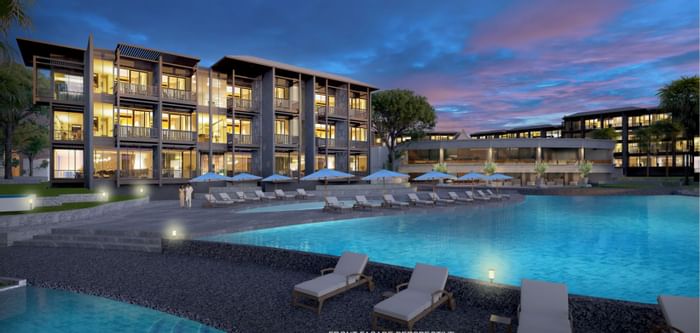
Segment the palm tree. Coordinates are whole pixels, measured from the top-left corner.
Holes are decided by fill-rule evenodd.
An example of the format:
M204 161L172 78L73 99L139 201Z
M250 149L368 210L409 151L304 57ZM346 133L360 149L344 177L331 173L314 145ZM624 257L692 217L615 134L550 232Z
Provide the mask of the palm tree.
M657 136L658 140L663 141L666 147L665 151L666 155L665 168L665 174L667 178L669 175L669 164L668 155L671 151L671 147L675 147L675 143L676 139L680 136L683 130L683 125L673 120L668 119L664 120L658 121L651 125L654 133Z
M636 139L639 146L640 150L646 152L646 177L649 177L650 173L650 165L651 147L656 135L654 130L650 127L642 127L634 131L634 135Z
M688 151L684 153L684 168L685 184L689 183L689 171L692 161L687 157L689 151L692 155L693 149L693 138L698 135L698 119L700 116L698 99L700 88L700 78L696 75L688 77L683 77L670 83L659 89L657 94L660 99L660 107L668 112L672 113L673 120L683 125L683 137L687 141Z
M611 127L606 127L608 128L602 128L596 129L590 132L589 136L593 139L614 140L618 138L619 134L615 130L615 129Z
M27 7L34 1L30 0L0 0L0 33L2 36L2 41L0 41L0 62L5 63L11 59L11 55L12 46L6 39L9 31L14 23L23 28L27 28L31 26L31 21L27 14Z

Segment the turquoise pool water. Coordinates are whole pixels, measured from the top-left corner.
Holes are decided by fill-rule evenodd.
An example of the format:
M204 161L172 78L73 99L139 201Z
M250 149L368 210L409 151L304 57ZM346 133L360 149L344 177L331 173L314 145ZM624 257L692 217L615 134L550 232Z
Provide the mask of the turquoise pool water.
M114 332L188 332L197 333L222 332L199 323L157 311L151 309L98 297L76 293L42 288L27 287L0 293L0 332L27 333L34 333L38 332L47 333L71 332L75 333Z
M325 206L324 202L316 201L310 201L308 202L297 203L289 204L283 204L268 206L259 207L246 209L238 211L236 213L253 213L276 212L294 211L309 210L320 210ZM346 206L353 207L354 201L340 201Z
M698 220L698 198L682 196L528 196L523 203L504 208L480 208L468 207L452 210L436 209L429 214L377 217L290 226L214 236L206 239L228 242L266 246L337 255L346 250L367 253L372 261L412 267L418 262L447 266L453 275L486 280L488 268L496 269L496 282L519 286L521 278L539 279L567 283L570 293L650 303L660 294L698 296L699 261Z

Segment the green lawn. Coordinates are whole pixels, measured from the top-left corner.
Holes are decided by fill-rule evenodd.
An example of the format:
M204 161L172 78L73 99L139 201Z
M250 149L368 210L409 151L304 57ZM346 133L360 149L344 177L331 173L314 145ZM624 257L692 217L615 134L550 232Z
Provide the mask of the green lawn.
M0 213L0 216L7 215L14 215L25 214L38 213L53 212L71 210L78 209L89 208L101 205L110 202L116 202L128 200L135 199L139 198L139 196L133 195L111 195L108 202L89 202L67 203L63 204L59 206L53 206L39 207L29 211L11 212L6 212Z
M40 183L38 184L0 184L0 194L34 194L39 197L57 196L63 194L77 194L94 193L95 191L80 187L50 187L50 183Z

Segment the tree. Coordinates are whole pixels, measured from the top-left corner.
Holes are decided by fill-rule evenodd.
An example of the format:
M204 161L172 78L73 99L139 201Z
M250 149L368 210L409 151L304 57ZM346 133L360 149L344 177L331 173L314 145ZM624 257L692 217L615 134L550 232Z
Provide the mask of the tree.
M547 163L541 162L536 162L535 165L534 170L537 175L537 187L541 186L542 180L544 176L546 173L548 167Z
M578 170L582 178L582 183L585 185L587 183L587 179L589 175L592 170L592 163L588 161L583 161L578 165Z
M496 164L492 162L485 162L483 170L484 174L488 176L493 174L496 170Z
M620 135L612 127L608 127L606 128L602 128L596 129L590 132L590 137L593 139L614 140Z
M5 171L5 179L11 179L12 175L10 171L12 166L12 158L13 144L12 140L15 128L24 121L34 116L38 116L46 113L45 108L38 107L33 105L32 94L32 72L22 65L14 63L8 63L0 66L0 128L3 133L4 163Z
M26 156L29 162L29 176L33 176L34 164L34 160L40 152L49 146L48 129L44 126L39 125L33 122L23 122L16 130L14 134L13 142L18 152Z
M404 136L419 136L426 130L431 129L435 126L436 116L434 108L429 104L426 97L415 95L413 91L396 89L377 92L372 95L372 123L375 133L377 133L389 150L388 162L389 168L393 169L396 151L397 139Z
M0 3L0 33L2 36L2 42L0 42L0 63L7 63L12 58L11 45L6 39L11 26L16 23L19 26L23 28L27 28L31 26L31 21L26 13L27 5L34 1L12 0L2 0Z
M448 171L447 165L443 163L438 163L433 166L433 171L445 173L449 172Z
M650 126L658 140L663 141L666 147L664 151L665 151L666 155L665 168L665 174L667 178L669 175L669 165L671 164L668 159L668 155L671 151L671 147L675 147L675 143L677 138L682 134L683 130L683 125L673 120L667 119L656 122Z
M634 135L636 138L639 146L639 150L646 153L646 177L649 177L650 173L650 166L651 162L650 157L651 156L652 144L655 140L656 136L655 130L651 127L643 127L635 130Z
M699 108L700 78L696 75L689 77L683 77L670 83L659 89L657 94L660 99L660 108L672 114L672 119L677 122L683 125L683 137L687 141L688 151L684 152L684 166L685 184L689 184L689 170L691 161L688 157L688 152L692 153L693 151L693 138L699 135L698 125L700 114Z

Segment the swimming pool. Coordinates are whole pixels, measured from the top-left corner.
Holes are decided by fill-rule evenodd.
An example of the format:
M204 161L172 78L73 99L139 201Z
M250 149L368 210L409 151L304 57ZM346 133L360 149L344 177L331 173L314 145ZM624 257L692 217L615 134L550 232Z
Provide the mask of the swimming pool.
M288 204L283 204L267 206L246 209L238 211L236 213L255 213L278 212L292 211L313 210L319 210L323 208L325 204L320 201L311 201L307 202ZM341 201L345 206L352 207L355 201Z
M374 217L290 226L213 236L209 240L266 246L337 255L346 250L367 253L372 261L388 263L412 268L418 262L447 266L452 275L485 280L489 269L496 269L496 282L519 285L522 278L538 279L566 283L571 293L650 303L660 294L698 296L698 217L698 199L694 197L674 196L528 196L523 203L507 207L491 208L466 207L451 211L437 209L426 214Z
M27 333L40 332L44 333L61 332L85 333L92 332L198 332L205 333L212 332L222 332L196 322L151 309L98 297L64 291L32 287L26 287L0 293L0 332Z

